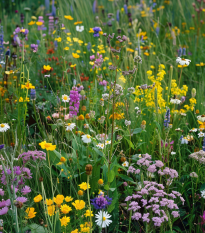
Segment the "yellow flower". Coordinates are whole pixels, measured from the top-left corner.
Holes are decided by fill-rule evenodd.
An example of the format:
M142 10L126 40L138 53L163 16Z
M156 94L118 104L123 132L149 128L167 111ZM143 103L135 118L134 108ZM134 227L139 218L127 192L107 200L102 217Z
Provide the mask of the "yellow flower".
M71 231L71 233L78 233L78 229L73 230L75 231Z
M50 71L51 69L50 65L46 65L48 66L44 65L43 68L45 70Z
M65 47L64 50L69 50L69 47Z
M46 199L46 203L48 207L49 206L53 204L53 200L49 199Z
M43 22L38 22L40 21L36 22L36 25L41 26L43 25Z
M25 84L26 85L21 85L21 87L22 89L26 88L27 90L30 89L35 89L35 88L31 83L30 84L28 80Z
M39 202L43 199L41 195L40 194L38 195L35 197L34 196L34 201L35 203Z
M54 196L54 201L57 205L61 205L63 203L64 197L65 196L61 195L58 194L55 198Z
M80 56L76 53L72 53L72 56L75 58L79 58Z
M32 207L28 207L25 212L27 213L27 216L24 218L29 219L30 219L35 217L37 212L33 212L36 210Z
M34 25L35 23L35 21L32 21L27 24L29 25Z
M51 205L47 207L48 211L48 215L51 216L53 216L55 212L55 205Z
M85 182L84 182L79 185L77 186L80 186L80 189L87 190L87 183ZM90 185L88 184L88 188L90 188Z
M76 64L74 64L70 66L72 68L76 66Z
M48 143L45 141L42 142L38 144L40 145L42 149L46 149L48 151L52 151L56 149L56 145L52 145L52 143Z
M65 157L61 157L60 162L65 162L66 161Z
M67 216L64 217L60 219L61 223L61 226L67 226L67 225L70 221L70 217L65 217Z
M66 15L63 17L69 20L73 20L73 17L69 15L67 17Z
M98 184L102 185L103 183L103 179L99 179L98 182Z
M19 102L23 102L23 98L21 96L19 99Z
M82 21L78 21L74 23L74 25L81 24L82 24Z
M62 38L60 37L54 39L58 42L61 42L62 40Z
M84 215L87 217L93 216L93 211L87 210L86 209L86 213Z
M94 33L94 30L91 28L90 27L89 33Z
M144 119L141 124L144 125L146 125L146 121Z
M76 210L80 210L84 208L85 208L85 202L82 200L77 200L71 204L75 207Z
M70 196L66 196L68 197L65 197L65 201L68 202L72 201L74 199Z
M65 204L60 206L62 207L60 208L62 213L65 214L69 213L72 209L71 207Z
M82 196L83 195L83 191L81 190L79 190L78 193L79 196Z

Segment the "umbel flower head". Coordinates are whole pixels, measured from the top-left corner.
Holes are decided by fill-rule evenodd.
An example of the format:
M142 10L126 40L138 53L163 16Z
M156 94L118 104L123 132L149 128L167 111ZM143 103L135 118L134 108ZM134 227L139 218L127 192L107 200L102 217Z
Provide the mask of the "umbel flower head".
M10 130L10 126L6 123L1 123L0 126L0 132L6 132L9 128Z
M46 149L48 151L52 151L56 149L56 145L52 145L52 143L48 143L45 141L42 142L38 144L40 145L42 149Z

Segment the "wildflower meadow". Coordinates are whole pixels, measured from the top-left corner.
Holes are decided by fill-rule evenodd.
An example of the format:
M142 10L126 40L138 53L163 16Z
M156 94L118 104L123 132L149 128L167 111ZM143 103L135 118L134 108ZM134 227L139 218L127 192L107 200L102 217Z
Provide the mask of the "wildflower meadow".
M183 233L205 233L205 0L34 0L0 0L0 233Z

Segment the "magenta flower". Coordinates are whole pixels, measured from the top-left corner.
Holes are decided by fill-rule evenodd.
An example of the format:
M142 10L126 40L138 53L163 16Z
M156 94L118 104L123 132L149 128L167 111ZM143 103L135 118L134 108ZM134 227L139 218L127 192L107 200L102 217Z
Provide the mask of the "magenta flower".
M17 197L16 200L17 201L24 203L28 200L28 199L24 197Z
M9 209L7 208L9 207L5 207L1 209L0 210L0 215L3 215L7 213Z
M2 189L0 189L0 195L3 196L4 196L4 190Z
M26 186L22 188L21 191L22 194L25 195L31 192L31 190L29 186Z

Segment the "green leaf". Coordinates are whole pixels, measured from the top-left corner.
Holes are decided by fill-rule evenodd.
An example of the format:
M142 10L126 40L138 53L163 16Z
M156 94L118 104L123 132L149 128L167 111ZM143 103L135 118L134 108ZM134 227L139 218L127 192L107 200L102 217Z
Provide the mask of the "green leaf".
M110 188L108 189L112 191L112 192L115 191L116 188Z
M109 182L111 183L114 179L115 178L115 174L114 170L111 170L109 174L108 181Z
M129 139L125 138L127 141L129 145L132 149L134 149L134 145L133 144Z
M45 228L37 224L33 223L33 224L26 226L23 230L23 232L31 230L29 231L32 233L46 233L47 231L48 230L44 229Z
M128 181L133 182L134 182L132 178L122 174L119 174L117 175L126 181L130 182Z
M142 129L140 128L135 128L132 133L135 134L141 133Z
M205 183L203 183L200 188L200 192L201 191L205 190Z
M105 190L109 190L109 185L107 184L105 184L104 187Z

